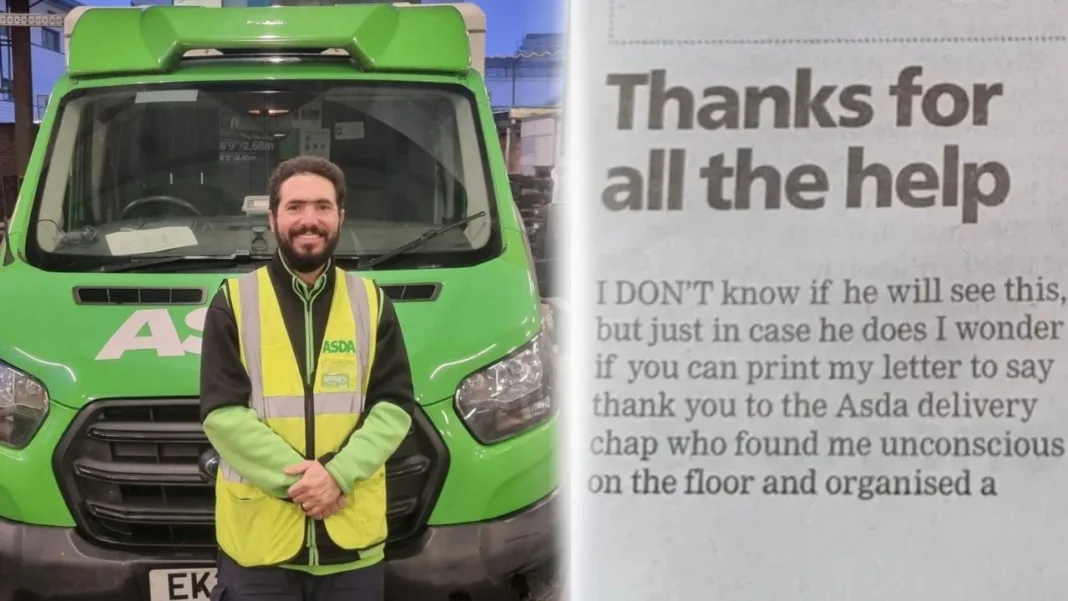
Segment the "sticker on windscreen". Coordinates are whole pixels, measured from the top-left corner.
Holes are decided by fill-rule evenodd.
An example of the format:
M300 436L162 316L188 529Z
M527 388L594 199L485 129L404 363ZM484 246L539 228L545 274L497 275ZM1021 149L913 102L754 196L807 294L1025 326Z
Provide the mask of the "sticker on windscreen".
M301 154L317 156L328 159L330 158L330 130L325 128L318 128L316 129L305 129L301 130Z
M364 122L339 122L334 125L334 138L337 140L358 140L364 138Z
M242 210L247 214L265 214L269 212L269 206L270 198L266 195L250 195L244 197Z
M152 229L114 232L105 236L106 242L110 251L113 256L126 256L164 251L198 245L198 241L192 229L186 226L174 226Z
M198 97L198 90L156 90L142 91L138 92L135 98L135 103L140 104L166 102L195 102Z

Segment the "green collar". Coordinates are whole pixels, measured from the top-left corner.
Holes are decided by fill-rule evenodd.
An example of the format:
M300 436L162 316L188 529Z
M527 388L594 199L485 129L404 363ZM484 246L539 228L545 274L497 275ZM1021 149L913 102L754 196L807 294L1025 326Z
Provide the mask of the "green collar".
M333 269L333 259L328 260L327 264L312 286L307 285L299 276L286 262L284 257L279 250L278 256L282 265L291 277L291 282L294 293L303 299L308 300L314 299L324 288L328 280L329 275Z

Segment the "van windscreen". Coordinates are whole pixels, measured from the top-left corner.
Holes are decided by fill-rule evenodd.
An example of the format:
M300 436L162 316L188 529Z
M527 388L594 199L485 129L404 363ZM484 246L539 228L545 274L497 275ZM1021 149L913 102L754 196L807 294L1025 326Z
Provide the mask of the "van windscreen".
M46 169L38 188L28 243L29 260L42 268L69 271L95 270L134 257L226 257L237 253L270 254L276 246L268 227L268 177L278 162L302 154L322 155L337 164L346 174L347 186L344 221L337 248L338 257L372 258L406 243L426 231L485 211L488 218L473 220L412 251L410 258L389 265L402 268L469 264L499 250L498 223L473 99L460 87L304 80L295 82L219 83L178 86L105 87L79 92L64 99L53 132Z

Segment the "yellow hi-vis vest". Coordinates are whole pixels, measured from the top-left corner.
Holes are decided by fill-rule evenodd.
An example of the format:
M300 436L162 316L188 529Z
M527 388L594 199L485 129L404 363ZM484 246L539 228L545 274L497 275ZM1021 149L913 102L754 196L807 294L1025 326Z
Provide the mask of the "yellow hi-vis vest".
M375 348L379 311L378 294L373 282L338 270L324 341L319 357L312 390L314 409L314 457L338 451L355 429L363 407ZM250 403L260 420L302 455L307 457L306 436L306 391L267 268L261 268L251 273L226 280L227 290L237 325L242 360L251 381ZM221 460L216 483L216 532L218 545L227 555L244 567L277 565L292 561L305 547L309 521L297 503L276 497L246 481ZM385 473L384 466L369 478L356 484L343 510L325 520L325 529L334 543L342 549L361 551L383 542L387 536Z

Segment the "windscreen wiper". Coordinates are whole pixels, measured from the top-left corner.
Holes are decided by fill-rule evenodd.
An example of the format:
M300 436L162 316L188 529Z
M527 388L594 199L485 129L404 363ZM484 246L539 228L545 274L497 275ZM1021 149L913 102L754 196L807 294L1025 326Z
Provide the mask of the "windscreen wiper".
M427 230L417 238L405 244L387 252L369 261L367 264L360 266L360 269L370 269L375 266L399 256L424 245L431 240L447 232L460 227L479 218L487 215L487 211L481 211L456 222Z
M273 254L253 254L247 251L239 251L229 255L182 256L160 257L134 257L123 262L100 266L98 271L104 273L110 273L134 271L161 266L176 265L188 266L192 268L207 266L234 266L272 260Z

